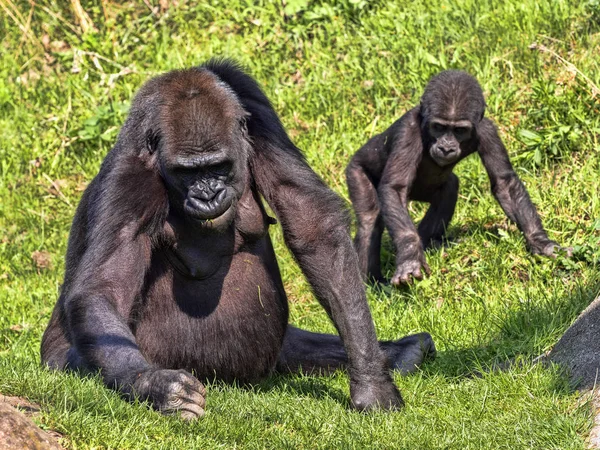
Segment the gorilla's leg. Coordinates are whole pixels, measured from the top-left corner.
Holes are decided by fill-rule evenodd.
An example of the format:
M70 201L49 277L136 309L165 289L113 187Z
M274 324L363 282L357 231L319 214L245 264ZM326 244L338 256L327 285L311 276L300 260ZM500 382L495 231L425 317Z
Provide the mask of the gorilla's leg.
M365 277L375 281L383 282L384 278L381 273L380 258L381 239L384 229L384 225L380 210L376 187L369 178L360 164L352 160L346 170L346 174L349 193L357 218L357 231L354 242L355 248L358 255L361 273Z
M277 372L293 372L301 370L305 373L320 372L332 372L336 370L345 368L347 363L347 357L341 340L338 336L311 332L288 325L282 348L277 365ZM427 333L423 332L405 337L394 341L380 341L380 345L386 355L389 367L399 371L403 374L408 374L414 372L426 358L435 358L436 350L432 337Z
M418 231L422 244L424 248L434 247L441 244L447 228L453 216L458 196L459 180L455 174L451 174L447 181L440 187L431 201L431 205L418 227Z

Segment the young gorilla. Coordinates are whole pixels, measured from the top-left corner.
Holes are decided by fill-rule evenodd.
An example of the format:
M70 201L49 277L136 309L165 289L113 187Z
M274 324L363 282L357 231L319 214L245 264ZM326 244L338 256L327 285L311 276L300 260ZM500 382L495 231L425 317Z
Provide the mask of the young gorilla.
M341 201L308 166L302 154L289 139L271 105L254 80L231 63L212 61L198 68L172 72L149 81L137 95L116 144L82 198L73 221L66 260L66 272L61 294L42 340L42 361L53 368L100 372L106 385L128 395L148 400L165 414L178 411L187 419L203 414L205 390L196 377L253 382L277 370L283 372L301 369L308 372L348 367L353 406L362 411L374 407L395 408L403 402L390 376L389 367L409 372L436 350L427 332L388 342L377 341ZM336 327L341 337L308 332L289 326L287 300L268 230L271 220L260 201L262 195L281 221L285 240Z
M422 267L428 275L430 270L426 262L423 249L441 242L454 212L458 194L459 179L452 172L457 163L475 151L479 154L490 178L492 192L508 217L517 224L523 233L530 251L535 254L553 255L558 244L549 240L538 215L523 185L512 168L507 152L491 120L484 118L485 103L481 87L473 77L463 72L448 70L440 73L429 82L421 99L421 104L409 111L384 132L370 139L353 157L346 170L347 184L358 222L355 244L363 276L378 281L384 281L380 266L380 254L381 238L385 225L390 233L396 252L396 270L391 280L392 285L411 282L412 278L423 279ZM431 206L416 230L407 210L408 200L428 202Z

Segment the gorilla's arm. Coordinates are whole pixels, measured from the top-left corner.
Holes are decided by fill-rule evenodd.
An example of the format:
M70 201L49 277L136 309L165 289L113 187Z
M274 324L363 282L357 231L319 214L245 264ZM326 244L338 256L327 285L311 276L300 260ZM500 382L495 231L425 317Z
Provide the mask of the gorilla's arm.
M203 414L205 390L201 383L186 371L162 369L150 365L141 353L128 323L134 303L140 297L156 239L164 223L168 209L166 193L155 166L155 157L137 147L122 144L139 137L139 133L130 133L126 127L119 142L105 160L100 172L90 185L73 224L74 228L86 230L85 242L83 254L72 266L68 263L65 280L70 280L63 294L65 298L64 309L71 346L67 356L69 368L90 371L99 370L106 386L118 390L124 394L150 401L156 409L169 413L179 411L184 418L193 418ZM81 243L72 243L77 248Z
M165 189L155 166L155 158L134 142L141 137L142 146L145 138L137 129L137 121L130 119L125 126L115 147L107 156L99 172L86 191L72 225L79 232L71 234L63 294L65 318L72 346L68 358L70 368L79 367L86 370L100 370L106 385L127 392L139 374L151 367L140 352L128 323L134 302L139 297L150 262L152 250L152 236L162 227L168 208Z
M484 118L478 126L479 146L478 151L489 177L493 194L506 214L522 231L530 251L534 254L553 255L554 250L559 247L557 243L549 239L543 227L539 216L523 184L515 172L510 162L507 151L498 135L495 125L491 120Z
M83 369L100 371L106 385L127 392L136 379L137 375L148 370L150 366L141 354L127 322L134 300L141 290L144 277L150 258L150 241L146 235L131 236L132 226L123 229L118 243L107 248L108 243L96 242L88 248L81 261L71 289L65 300L65 310L73 346L72 353L76 352Z
M392 284L397 285L410 282L412 277L419 279L423 278L422 267L428 274L430 270L426 262L420 237L408 211L409 192L415 180L417 169L422 157L422 143L417 125L404 123L395 136L391 136L394 140L389 158L386 163L378 188L378 192L384 222L390 234L396 253L396 270L391 280Z
M369 409L379 404L388 408L403 404L400 395L391 379L384 355L378 344L359 269L357 257L349 235L348 218L343 203L309 167L300 151L291 142L271 105L254 80L239 71L228 72L221 67L210 68L233 88L248 112L247 127L254 153L250 163L254 181L259 191L273 209L281 223L286 243L291 250L312 287L316 296L333 321L341 336L348 356L348 370L351 382L351 395L354 405L359 409Z
M378 344L371 315L367 303L356 256L349 236L348 219L342 212L344 207L339 197L326 187L316 174L310 169L298 151L291 143L286 147L280 147L276 141L255 137L256 152L252 166L258 189L275 212L281 222L286 243L294 255L312 287L317 298L324 307L338 330L345 347L349 362L348 369L351 381L351 394L354 405L359 409L371 408L377 403L387 407L400 404L401 400L387 370L384 356Z

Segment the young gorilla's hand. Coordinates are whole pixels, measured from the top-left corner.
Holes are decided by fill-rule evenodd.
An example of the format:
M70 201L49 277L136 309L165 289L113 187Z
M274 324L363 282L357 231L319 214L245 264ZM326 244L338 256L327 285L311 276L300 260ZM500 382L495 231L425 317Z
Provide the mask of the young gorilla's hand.
M431 271L425 259L425 255L421 249L416 256L406 259L398 264L395 273L390 281L391 284L395 286L399 286L403 284L411 284L414 278L419 280L423 280L423 270L428 277L431 273Z
M572 247L562 247L554 241L547 239L541 239L536 241L529 244L530 252L534 255L540 255L552 257L556 257L560 252L565 252L567 257L572 257Z
M173 414L180 413L180 417L187 420L192 420L202 416L204 412L206 390L200 381L184 370L153 369L142 373L134 383L133 390L140 398L151 402L154 408L164 414Z

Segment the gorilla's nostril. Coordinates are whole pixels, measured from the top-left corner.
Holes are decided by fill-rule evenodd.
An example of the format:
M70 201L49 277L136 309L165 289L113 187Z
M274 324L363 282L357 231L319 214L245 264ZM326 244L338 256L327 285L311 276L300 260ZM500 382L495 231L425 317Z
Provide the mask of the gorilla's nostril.
M204 186L203 188L195 190L191 196L197 200L207 203L219 203L225 198L226 194L226 188L222 186L218 186L212 187Z
M203 189L195 193L194 197L205 202L207 202L211 200L216 196L215 192L209 189Z

